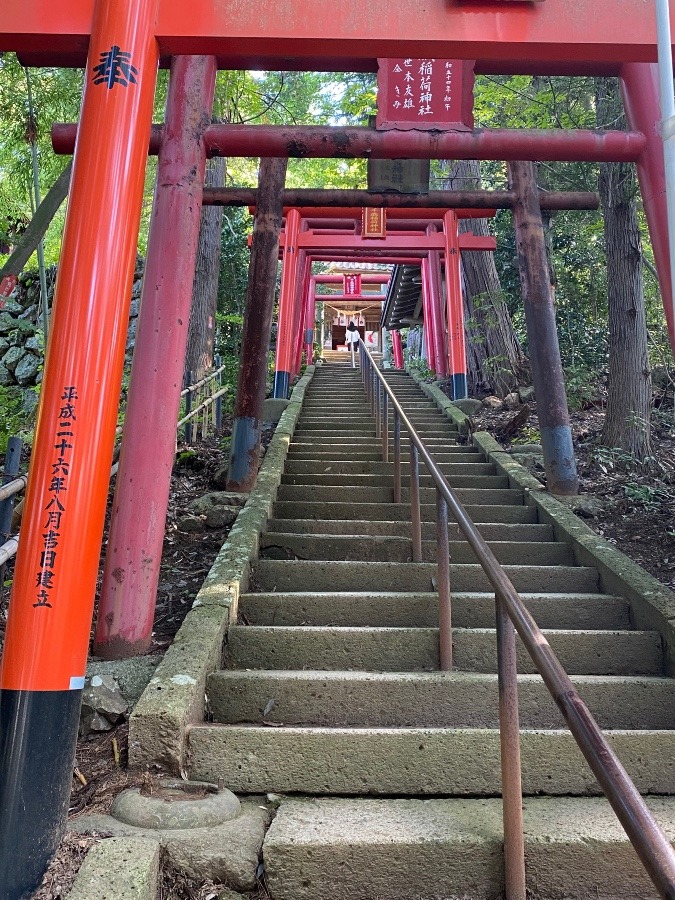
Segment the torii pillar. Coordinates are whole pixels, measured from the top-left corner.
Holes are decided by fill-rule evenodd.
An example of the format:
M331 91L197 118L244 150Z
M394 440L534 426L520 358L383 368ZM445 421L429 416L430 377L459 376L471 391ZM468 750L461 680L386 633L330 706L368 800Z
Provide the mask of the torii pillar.
M159 54L154 30L159 0L97 0L94 10L79 131L29 481L21 543L18 554L0 678L0 886L5 897L21 897L34 891L62 835L67 815L115 433L133 275Z
M508 166L509 186L517 195L513 210L516 242L530 357L548 488L552 494L575 495L578 491L578 481L553 302L534 167L533 162L510 162Z
M179 56L172 61L163 140L158 163L157 179L122 443L94 643L94 654L108 660L144 654L151 640L172 472L175 459L176 430L185 358L199 229L206 154L202 134L210 122L216 75L216 57Z
M297 245L301 218L298 208L289 209L286 216L285 237L282 260L282 269L279 302L274 385L273 392L274 398L287 399L293 361L294 343L293 339L294 311L296 297L298 268L298 249Z
M671 347L675 354L675 311L673 305L668 215L666 200L666 179L663 143L661 133L662 121L659 93L658 68L657 64L630 63L623 65L620 75L620 85L628 127L641 131L645 135L647 144L637 164L637 173L657 271L660 291L669 333Z
M444 214L443 225L446 245L445 254L446 294L449 371L452 387L452 400L463 399L468 396L466 350L461 274L461 259L457 215L452 209Z

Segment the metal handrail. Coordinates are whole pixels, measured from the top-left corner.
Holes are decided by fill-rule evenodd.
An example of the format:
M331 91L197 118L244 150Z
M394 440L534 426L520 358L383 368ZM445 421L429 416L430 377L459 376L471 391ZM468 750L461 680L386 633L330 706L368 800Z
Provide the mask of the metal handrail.
M413 561L420 561L421 551L421 519L419 507L419 474L416 458L419 453L436 486L439 520L445 516L446 534L443 545L437 548L437 560L445 559L448 574L439 570L439 629L447 632L438 639L451 642L447 515L449 508L495 591L502 768L502 787L504 819L506 895L509 900L525 900L524 845L522 827L522 790L521 786L515 630L519 636L562 714L573 736L660 895L671 900L675 897L675 852L590 712L515 588L407 417L369 352L362 343L360 351L362 377L383 444L386 439L386 461L388 452L388 401L394 410L395 497L400 497L400 424L407 429L411 443L411 499L413 506ZM417 501L413 496L413 481L417 481ZM444 604L440 593L445 590L449 593Z

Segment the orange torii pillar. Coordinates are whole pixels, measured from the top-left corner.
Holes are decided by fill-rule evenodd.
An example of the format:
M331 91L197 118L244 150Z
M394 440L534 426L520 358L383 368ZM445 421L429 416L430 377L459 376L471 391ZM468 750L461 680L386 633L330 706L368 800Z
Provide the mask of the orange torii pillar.
M297 245L301 219L299 211L294 208L287 211L285 227L285 238L283 246L282 267L277 330L275 373L273 392L274 398L287 399L291 372L293 364L294 343L293 338L294 310L296 296L298 265L298 250Z
M116 424L158 60L158 47L154 34L158 0L97 0L94 10L80 123L26 504L0 676L0 884L3 897L18 898L33 892L62 836L67 815Z
M428 255L421 259L422 296L424 339L426 351L426 359L428 366L432 371L437 372L436 342L435 323L432 307L433 301L430 288L429 265Z
M299 374L302 366L302 355L304 340L305 323L311 278L311 259L305 250L300 250L298 258L298 282L295 307L294 326L295 344L292 374L295 376Z
M316 284L315 277L310 274L310 277L304 326L304 337L306 361L308 365L312 363L313 359L313 353L314 335L316 312Z
M446 293L449 372L452 388L452 400L467 398L467 370L463 303L461 281L461 258L459 246L458 225L457 215L452 209L444 214L443 223L446 246L445 254Z
M426 280L430 301L430 310L433 322L433 333L435 364L434 369L438 378L446 378L448 374L448 360L446 350L446 331L444 321L441 285L441 256L439 250L430 250L426 262ZM431 224L427 227L426 235L432 235L436 233L437 229L435 225ZM422 274L425 279L423 267Z
M156 187L122 443L94 643L94 654L109 660L141 654L147 650L151 639L173 464L175 460L176 427L179 412L199 229L206 154L202 134L211 117L216 71L216 57L179 56L172 60L162 144L159 155Z

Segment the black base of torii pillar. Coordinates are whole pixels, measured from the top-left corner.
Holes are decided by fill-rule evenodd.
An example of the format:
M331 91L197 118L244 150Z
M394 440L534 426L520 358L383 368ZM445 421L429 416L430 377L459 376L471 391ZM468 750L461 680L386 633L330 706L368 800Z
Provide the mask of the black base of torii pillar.
M528 343L548 488L551 493L561 495L577 495L578 481L556 324L534 166L533 162L508 162L509 188L517 194L513 212L520 277L524 306Z

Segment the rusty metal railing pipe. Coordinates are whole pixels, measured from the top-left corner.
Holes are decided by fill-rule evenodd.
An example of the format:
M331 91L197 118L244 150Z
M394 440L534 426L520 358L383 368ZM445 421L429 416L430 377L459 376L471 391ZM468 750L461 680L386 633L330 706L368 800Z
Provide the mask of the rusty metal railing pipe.
M421 512L420 497L419 451L411 432L410 455L410 495L412 530L412 561L416 563L422 562ZM403 414L401 420L406 421Z
M580 749L660 895L668 900L675 900L675 852L621 763L611 747L513 585L406 416L393 393L380 374L376 372L411 439L411 470L413 466L413 446L416 457L423 460L439 492L444 498L460 529L477 558L504 609L563 716ZM502 675L511 685L517 698L517 684L514 664L507 670L502 660ZM522 868L521 860L510 859L508 866ZM505 828L512 829L515 824L505 817ZM505 715L509 715L510 702L503 704ZM507 885L510 881L512 873L507 873Z
M381 443L383 462L389 462L389 441L388 412L388 396L383 390L382 394L381 413Z
M526 900L526 881L524 863L524 846L518 691L516 634L515 629L501 598L496 597L496 626L501 766L504 834L505 886L507 900Z
M394 467L394 503L401 503L401 420L398 412L394 407L393 414L393 433Z
M451 671L453 663L451 594L449 547L448 514L447 503L437 487L436 494L436 536L438 611L439 633L439 668L443 671Z

